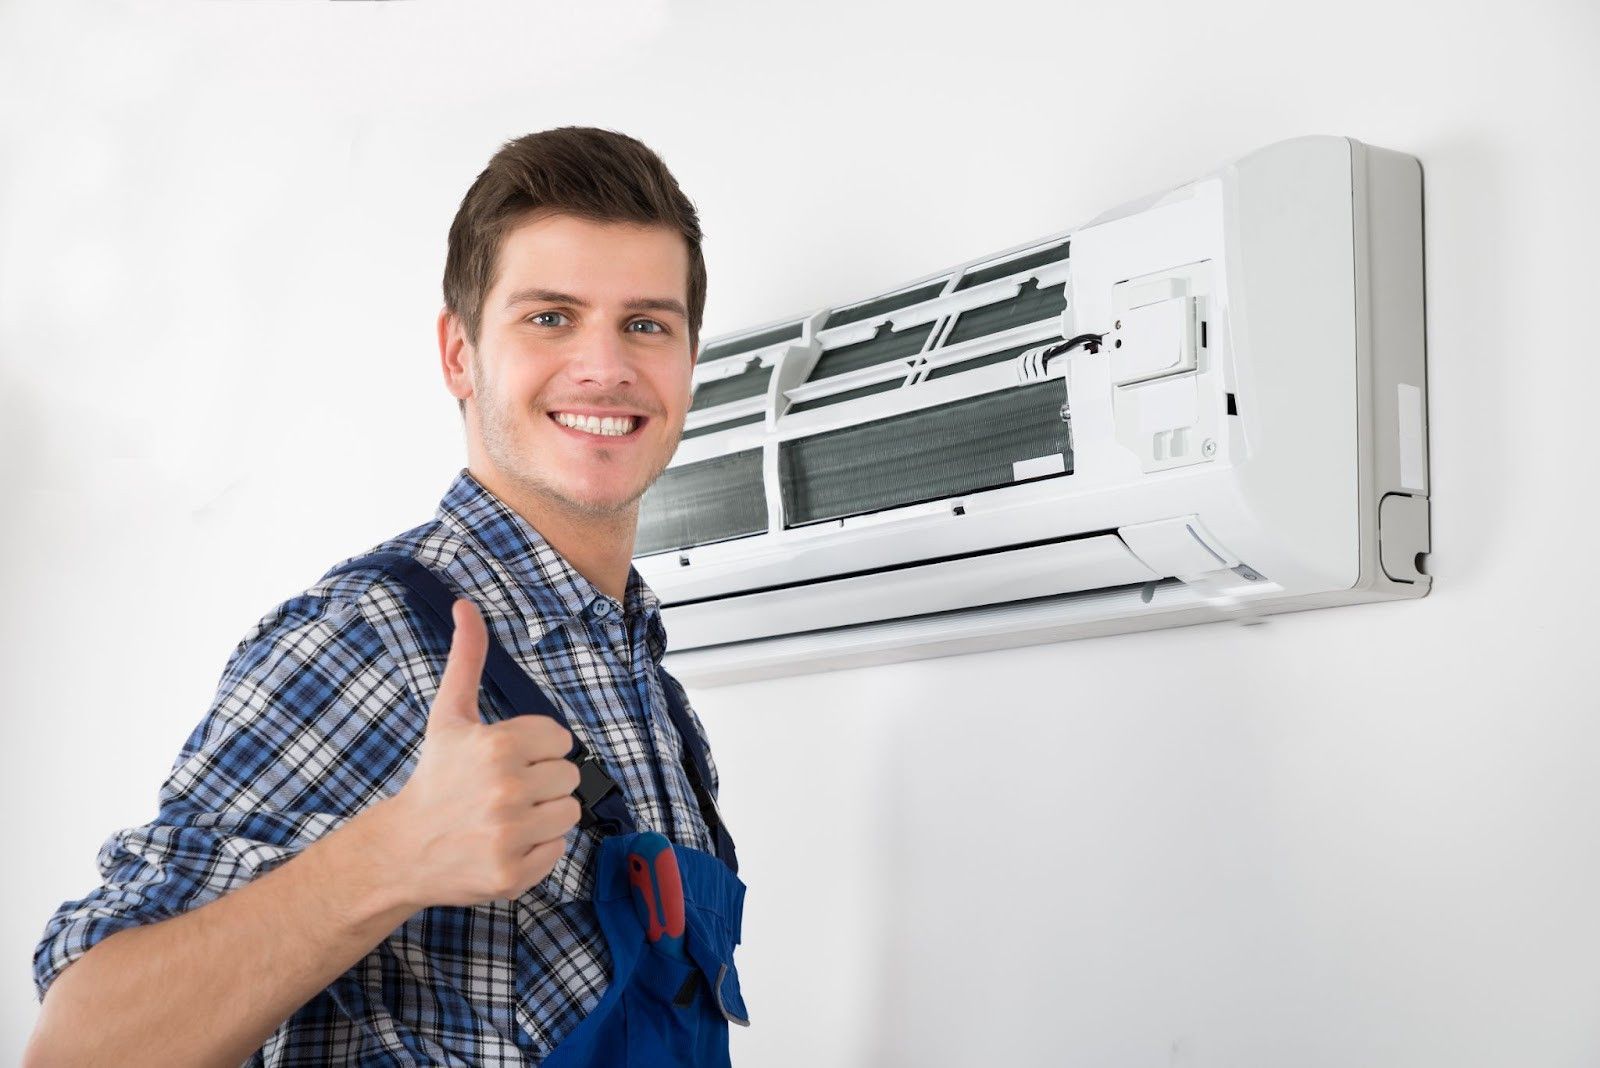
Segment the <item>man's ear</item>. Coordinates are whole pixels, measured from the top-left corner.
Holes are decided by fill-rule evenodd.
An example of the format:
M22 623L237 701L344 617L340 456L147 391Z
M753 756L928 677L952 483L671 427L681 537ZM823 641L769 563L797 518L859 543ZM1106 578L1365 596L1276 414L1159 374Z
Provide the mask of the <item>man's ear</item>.
M446 306L439 312L437 323L437 331L442 371L448 391L459 400L465 400L473 395L473 384L470 361L477 358L475 350L467 341L463 324L457 315Z

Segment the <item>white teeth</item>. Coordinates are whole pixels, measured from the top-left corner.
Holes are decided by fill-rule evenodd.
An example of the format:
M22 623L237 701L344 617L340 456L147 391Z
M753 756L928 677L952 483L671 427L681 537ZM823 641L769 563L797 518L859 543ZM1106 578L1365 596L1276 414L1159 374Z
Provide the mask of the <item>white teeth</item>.
M560 412L555 414L555 420L567 427L602 436L621 436L632 432L637 421L634 417L599 417Z

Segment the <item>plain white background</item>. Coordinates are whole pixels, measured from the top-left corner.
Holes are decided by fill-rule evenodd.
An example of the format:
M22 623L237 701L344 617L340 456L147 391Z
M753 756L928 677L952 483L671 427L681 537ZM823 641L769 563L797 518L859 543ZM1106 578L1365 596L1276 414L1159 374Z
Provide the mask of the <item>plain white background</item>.
M0 1062L14 1062L36 1015L29 955L50 912L95 884L94 853L112 831L153 817L157 785L210 699L228 653L254 620L340 559L427 518L465 456L457 409L443 387L432 337L448 223L464 190L503 139L557 124L598 124L637 135L662 153L704 216L711 335L874 292L957 261L1076 225L1118 202L1186 181L1247 150L1304 133L1342 134L1416 155L1424 164L1435 592L1421 602L1328 609L1245 629L1220 624L695 692L724 774L724 804L751 886L741 963L755 1026L733 1036L739 1065L1570 1066L1600 1064L1600 706L1595 675L1596 272L1600 15L1590 2L1289 4L1278 0L1069 4L615 3L593 12L555 3L75 3L0 1L0 625L5 865L0 930Z

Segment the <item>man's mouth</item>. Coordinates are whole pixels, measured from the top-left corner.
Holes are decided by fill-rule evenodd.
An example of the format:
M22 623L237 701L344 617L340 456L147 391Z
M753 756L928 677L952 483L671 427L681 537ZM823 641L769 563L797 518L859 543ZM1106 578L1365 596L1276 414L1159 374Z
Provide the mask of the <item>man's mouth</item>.
M551 419L560 425L574 431L598 437L621 438L630 436L647 420L643 417L630 415L600 416L554 411L549 413Z

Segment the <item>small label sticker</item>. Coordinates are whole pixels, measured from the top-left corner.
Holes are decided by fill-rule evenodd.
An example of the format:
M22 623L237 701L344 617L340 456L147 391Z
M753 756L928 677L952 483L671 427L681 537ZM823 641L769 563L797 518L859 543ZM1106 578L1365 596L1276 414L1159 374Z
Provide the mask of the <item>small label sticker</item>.
M1057 453L1020 461L1013 462L1014 481L1065 473L1065 460L1062 454Z
M1142 434L1153 434L1164 431L1195 426L1199 418L1196 379L1190 375L1123 388L1122 394L1137 406L1139 428Z
M1419 387L1403 383L1397 385L1398 428L1399 443L1400 479L1402 489L1426 493L1425 473L1425 439L1423 397Z

